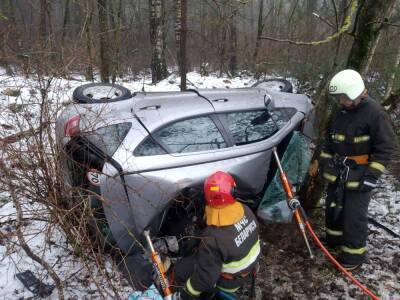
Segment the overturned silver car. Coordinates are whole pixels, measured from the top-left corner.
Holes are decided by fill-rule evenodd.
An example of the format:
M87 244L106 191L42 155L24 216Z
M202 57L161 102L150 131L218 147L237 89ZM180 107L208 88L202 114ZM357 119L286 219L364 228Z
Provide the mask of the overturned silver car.
M186 229L178 225L182 222L188 224L201 217L202 201L201 193L204 180L209 174L218 170L229 172L236 179L239 197L255 208L273 173L270 167L272 147L279 145L282 153L286 141L295 130L302 130L307 116L312 110L311 100L305 95L289 93L264 87L260 85L249 88L229 89L191 90L183 92L139 92L132 94L122 86L103 84L90 84L79 87L74 93L74 103L67 106L57 120L56 132L58 145L63 153L63 169L69 184L87 189L92 206L97 209L99 219L103 218L107 228L107 233L125 253L135 252L144 230L150 228L153 234L177 235Z

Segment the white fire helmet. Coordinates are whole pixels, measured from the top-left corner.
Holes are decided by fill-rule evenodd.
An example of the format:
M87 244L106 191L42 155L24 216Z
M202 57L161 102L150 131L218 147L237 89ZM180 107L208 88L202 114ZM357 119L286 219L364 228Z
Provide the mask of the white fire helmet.
M353 101L359 97L363 93L365 89L365 85L363 80L360 74L356 71L350 69L346 69L341 71L334 75L330 82L329 87L329 93L332 95L338 95L342 94L346 95L349 99Z

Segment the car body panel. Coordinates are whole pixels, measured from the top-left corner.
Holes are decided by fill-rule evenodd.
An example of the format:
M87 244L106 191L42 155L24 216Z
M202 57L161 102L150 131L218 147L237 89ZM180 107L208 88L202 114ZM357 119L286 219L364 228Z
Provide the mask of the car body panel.
M108 175L101 182L101 191L104 198L113 198L113 201L106 201L103 206L113 235L121 249L126 252L130 249L135 239L141 239L141 234L145 228L160 225L156 219L160 214L182 190L189 187L201 189L205 178L211 173L220 170L228 172L233 175L241 189L241 194L254 195L260 192L266 180L272 150L228 159L183 166L123 175L129 197L129 204L124 194L124 186L120 178L116 173L112 176ZM110 171L110 166L107 166L108 170L103 170L103 174ZM253 172L257 168L261 172ZM126 229L131 228L129 233Z
M81 132L90 132L102 127L125 122L129 122L133 125L113 155L107 158L100 172L100 188L104 212L107 218L110 229L120 248L128 253L136 240L141 240L143 229L150 227L156 232L161 224L166 208L172 204L174 198L186 188L196 188L201 189L205 178L212 172L219 170L231 173L236 180L239 193L251 197L262 192L266 182L271 156L271 149L278 144L301 123L312 108L310 99L304 95L269 91L259 88L245 88L243 89L219 89L178 92L136 93L132 98L110 103L82 104L71 104L62 112L57 121L56 130L57 140L62 149L71 141L71 137L64 137L65 123L73 116L79 114L81 118L79 124ZM212 119L223 136L228 147L203 151L183 153L168 153L159 155L143 156L134 155L134 151L143 141L156 133L160 128L178 121L206 115ZM297 109L291 119L269 138L244 145L234 145L232 136L223 116L227 113L254 110L264 110L269 98L268 109L291 107Z

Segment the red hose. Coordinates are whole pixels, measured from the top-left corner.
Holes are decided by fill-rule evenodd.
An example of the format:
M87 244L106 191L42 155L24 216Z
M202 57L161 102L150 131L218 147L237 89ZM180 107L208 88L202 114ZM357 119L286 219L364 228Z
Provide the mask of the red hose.
M309 231L315 242L318 246L332 263L345 275L356 285L362 289L364 293L371 297L371 298L375 300L379 300L379 298L374 294L366 287L362 284L355 278L352 275L352 274L343 267L329 252L323 245L318 238L312 228L308 220L305 220L305 223L306 227Z

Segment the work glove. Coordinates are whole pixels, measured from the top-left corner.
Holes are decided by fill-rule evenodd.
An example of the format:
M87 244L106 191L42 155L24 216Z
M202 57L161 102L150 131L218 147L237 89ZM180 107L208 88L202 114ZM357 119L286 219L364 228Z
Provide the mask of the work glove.
M377 178L375 178L371 176L364 176L360 182L359 192L364 192L364 193L372 191L376 186L377 184Z

